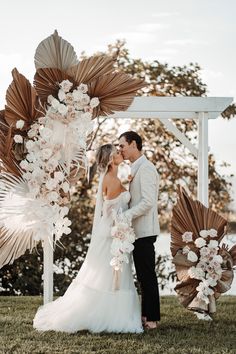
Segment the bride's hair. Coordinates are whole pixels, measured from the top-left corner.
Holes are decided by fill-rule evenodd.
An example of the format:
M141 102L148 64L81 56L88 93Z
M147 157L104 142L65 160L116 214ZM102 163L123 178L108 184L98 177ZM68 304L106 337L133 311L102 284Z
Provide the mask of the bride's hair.
M96 154L96 160L99 172L105 172L108 167L112 161L112 157L116 150L115 146L111 144L106 144L99 147Z

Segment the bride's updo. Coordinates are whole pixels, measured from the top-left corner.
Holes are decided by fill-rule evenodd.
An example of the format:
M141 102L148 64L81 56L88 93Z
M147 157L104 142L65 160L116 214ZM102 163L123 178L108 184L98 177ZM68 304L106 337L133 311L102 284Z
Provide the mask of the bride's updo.
M99 172L105 172L112 161L112 157L116 150L115 146L111 144L106 144L99 147L96 154L96 160Z

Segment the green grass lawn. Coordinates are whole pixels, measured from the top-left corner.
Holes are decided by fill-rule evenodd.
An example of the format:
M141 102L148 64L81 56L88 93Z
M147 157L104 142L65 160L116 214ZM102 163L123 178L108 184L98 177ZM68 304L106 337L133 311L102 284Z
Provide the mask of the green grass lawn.
M236 353L236 297L221 297L217 304L217 313L214 317L214 321L210 322L200 321L190 312L181 307L175 296L161 297L161 310L162 316L161 327L157 330L141 334L91 334L86 331L70 334L51 332L39 333L32 328L32 320L37 308L42 303L42 298L38 297L0 297L0 353L81 353L85 354L92 353L132 354L141 353L190 354L194 353L205 354Z

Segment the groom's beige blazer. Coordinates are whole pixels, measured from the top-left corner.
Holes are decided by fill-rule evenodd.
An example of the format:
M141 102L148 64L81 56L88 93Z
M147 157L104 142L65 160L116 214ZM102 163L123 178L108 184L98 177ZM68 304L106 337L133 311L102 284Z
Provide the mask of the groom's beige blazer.
M160 230L158 218L158 208L157 201L158 203L159 181L159 176L155 167L143 154L138 160L136 160L131 168L131 174L133 178L130 184L130 188L131 198L129 207L131 208L125 212L125 216L132 221L132 225L134 229L137 238L141 238L160 234Z

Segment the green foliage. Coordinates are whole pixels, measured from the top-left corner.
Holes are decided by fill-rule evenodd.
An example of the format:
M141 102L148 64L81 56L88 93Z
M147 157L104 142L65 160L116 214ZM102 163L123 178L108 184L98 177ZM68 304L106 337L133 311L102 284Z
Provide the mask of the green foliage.
M49 354L59 353L108 354L183 354L234 354L236 345L235 332L236 321L235 316L235 310L236 298L222 296L217 303L217 311L212 322L199 321L192 313L184 309L178 302L176 297L161 297L161 324L159 329L141 334L109 334L105 333L97 334L91 334L86 331L82 331L75 334L70 334L54 332L48 332L40 333L34 330L32 326L32 321L35 315L38 306L42 304L42 298L36 297L0 297L0 353L9 353L30 354L34 353Z

